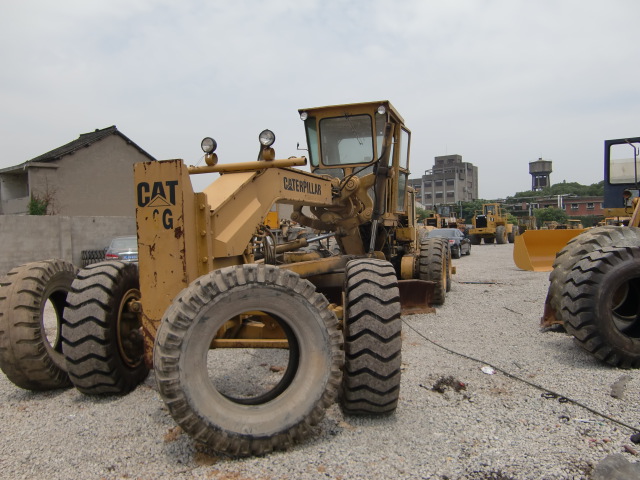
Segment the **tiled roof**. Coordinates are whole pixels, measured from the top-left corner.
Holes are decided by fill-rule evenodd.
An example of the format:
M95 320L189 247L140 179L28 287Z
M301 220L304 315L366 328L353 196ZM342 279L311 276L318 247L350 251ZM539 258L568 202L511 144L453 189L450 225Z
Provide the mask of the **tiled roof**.
M102 129L97 129L93 132L81 134L79 138L62 146L29 160L29 162L47 162L57 160L64 156L89 146L111 135L117 135L123 138L124 140L150 159L154 160L156 159L146 152L118 130L115 125Z

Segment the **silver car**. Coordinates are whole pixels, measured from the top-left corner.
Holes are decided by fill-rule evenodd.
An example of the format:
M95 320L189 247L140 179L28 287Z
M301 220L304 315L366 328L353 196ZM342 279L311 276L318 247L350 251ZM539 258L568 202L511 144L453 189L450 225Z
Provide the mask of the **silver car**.
M138 250L137 237L135 236L122 236L113 238L105 254L105 260L117 260L129 262L138 262Z

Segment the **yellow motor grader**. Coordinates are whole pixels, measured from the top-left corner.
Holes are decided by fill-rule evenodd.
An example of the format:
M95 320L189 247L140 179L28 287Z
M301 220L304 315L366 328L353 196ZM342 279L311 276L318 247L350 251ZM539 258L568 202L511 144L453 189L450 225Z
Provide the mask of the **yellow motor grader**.
M203 139L205 166L186 166L182 160L139 163L134 168L139 263L101 262L78 271L65 261L47 261L15 268L0 284L0 367L17 386L38 391L72 384L85 394L123 394L135 388L154 367L158 389L172 416L185 432L219 451L235 455L261 454L284 448L308 436L328 406L338 398L346 414L385 415L394 412L398 404L401 369L401 313L434 311L431 306L443 303L449 286L448 244L440 238L418 240L414 192L408 185L411 132L389 101L299 109L306 133L311 173L295 168L308 162L304 157L275 158L273 131L260 133L258 161L219 165L213 138ZM312 232L291 242L278 242L264 221L275 203L293 205L291 219ZM60 321L49 337L42 315L45 303L52 303ZM216 173L220 176L201 192L194 192L189 176ZM337 248L320 248L331 240Z
M549 279L550 283L541 324L543 329L564 329L575 338L578 344L599 359L613 366L623 368L640 368L640 210L637 153L640 146L640 137L605 141L605 191L604 206L608 216L615 217L631 216L628 226L607 225L585 230L568 241L557 253Z

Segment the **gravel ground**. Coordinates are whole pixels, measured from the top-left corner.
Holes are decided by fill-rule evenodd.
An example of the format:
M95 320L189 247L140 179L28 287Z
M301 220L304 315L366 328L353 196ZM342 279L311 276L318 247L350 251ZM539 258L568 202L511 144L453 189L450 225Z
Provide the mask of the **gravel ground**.
M262 479L467 479L480 480L551 479L590 479L593 468L611 453L622 453L631 463L637 460L627 447L640 451L628 438L635 432L622 424L640 429L640 379L638 372L613 369L602 364L578 348L565 333L541 333L538 327L548 282L548 274L520 271L512 262L512 245L474 245L471 255L454 261L458 271L445 304L435 314L404 316L403 371L400 403L395 415L380 419L345 417L337 406L331 407L312 438L290 450L256 458L237 460L218 456L196 444L175 426L156 390L153 374L129 396L90 398L72 389L45 393L33 393L17 388L0 373L0 477L10 479ZM623 386L621 399L611 395L615 382ZM495 374L484 373L488 365L494 367Z

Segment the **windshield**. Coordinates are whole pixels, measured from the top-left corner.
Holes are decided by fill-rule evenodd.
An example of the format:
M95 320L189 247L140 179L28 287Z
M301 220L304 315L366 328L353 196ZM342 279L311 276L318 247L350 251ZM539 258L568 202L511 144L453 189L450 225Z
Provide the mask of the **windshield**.
M320 121L321 152L323 165L329 165L362 164L371 162L374 158L372 119L369 115L356 115L331 118L325 118Z
M610 150L609 177L610 184L635 184L638 180L639 173L637 153L639 149L640 144L636 143L611 145Z

